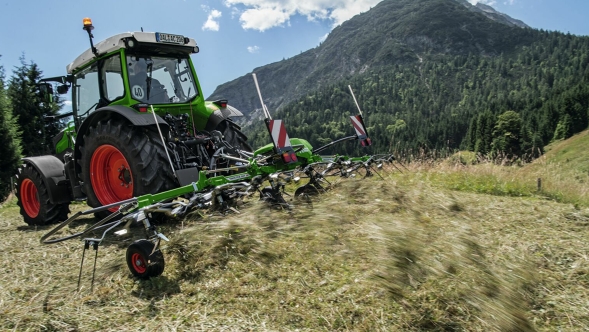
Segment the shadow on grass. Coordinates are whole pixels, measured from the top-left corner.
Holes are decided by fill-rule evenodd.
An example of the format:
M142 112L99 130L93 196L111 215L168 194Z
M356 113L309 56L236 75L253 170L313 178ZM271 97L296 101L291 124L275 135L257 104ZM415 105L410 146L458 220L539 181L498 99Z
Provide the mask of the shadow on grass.
M164 275L145 280L137 280L137 289L131 292L132 295L138 298L143 299L156 300L160 300L166 297L181 293L180 285L177 280L171 279ZM129 278L132 278L131 274L129 274Z
M40 231L47 232L59 225L59 223L54 223L47 225L30 225L24 224L24 220L22 225L18 226L16 229L21 232L38 232ZM82 225L89 226L100 221L92 216L82 216L70 224L64 229L71 229Z

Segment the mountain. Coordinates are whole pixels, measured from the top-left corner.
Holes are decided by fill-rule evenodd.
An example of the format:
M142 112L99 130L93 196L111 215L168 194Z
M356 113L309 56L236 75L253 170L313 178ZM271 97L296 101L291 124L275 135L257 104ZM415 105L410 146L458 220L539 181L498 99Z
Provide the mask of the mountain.
M321 45L294 57L254 69L267 105L272 111L314 90L355 75L364 73L370 69L421 62L424 54L443 54L464 55L473 54L491 56L513 51L516 46L530 42L530 35L524 24L479 3L476 7L464 0L385 0L367 12L355 16L334 29ZM208 99L212 100L224 98L244 113L249 114L261 108L252 77L248 74L219 86Z
M472 11L480 13L493 20L510 26L516 26L522 28L528 28L530 27L520 20L515 19L503 13L498 12L490 6L479 2L475 5L472 4L465 0L455 0L468 8Z

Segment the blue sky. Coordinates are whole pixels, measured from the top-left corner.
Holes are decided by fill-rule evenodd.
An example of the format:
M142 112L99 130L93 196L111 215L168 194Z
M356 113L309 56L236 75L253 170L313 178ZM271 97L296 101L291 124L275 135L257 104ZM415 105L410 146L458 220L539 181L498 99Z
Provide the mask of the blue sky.
M43 71L45 77L64 75L66 65L89 47L86 32L82 30L82 18L91 17L95 27L95 43L120 32L145 30L180 34L194 38L202 51L192 56L205 97L209 96L218 85L251 72L257 67L291 57L318 45L334 27L358 13L367 11L380 0L133 0L0 0L0 62L8 78L13 68L19 65L19 57L24 53L26 60L36 62ZM578 35L589 35L589 0L478 0L529 25L534 28L567 32Z

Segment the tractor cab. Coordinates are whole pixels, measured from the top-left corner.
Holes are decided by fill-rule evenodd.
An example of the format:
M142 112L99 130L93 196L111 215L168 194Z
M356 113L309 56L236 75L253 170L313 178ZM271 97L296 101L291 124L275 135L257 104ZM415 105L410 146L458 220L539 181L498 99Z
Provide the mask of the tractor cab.
M191 103L200 95L199 84L191 62L190 55L199 52L195 40L179 35L155 32L130 32L118 34L94 45L92 41L92 23L90 19L84 19L84 28L89 34L91 47L66 67L73 87L72 96L74 116L78 126L88 116L96 110L107 105L121 105L132 106L140 103L153 105L157 105L158 110L163 110L167 106Z

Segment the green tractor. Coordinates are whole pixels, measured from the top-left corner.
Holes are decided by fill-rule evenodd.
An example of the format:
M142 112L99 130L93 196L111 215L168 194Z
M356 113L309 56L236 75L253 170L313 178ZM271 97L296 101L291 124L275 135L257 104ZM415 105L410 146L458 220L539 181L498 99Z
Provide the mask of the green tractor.
M198 179L199 170L228 166L235 161L212 158L222 148L226 155L238 151L242 154L252 151L239 127L231 118L243 115L238 110L228 105L226 100L205 101L190 57L199 50L195 40L179 35L155 32L131 32L118 34L94 45L92 33L93 27L90 19L84 19L84 28L88 33L91 47L67 66L67 76L48 78L40 82L41 91L52 91L53 84L58 83L57 93L66 93L71 90L72 112L65 116L73 116L73 120L54 138L55 154L23 158L23 166L19 169L17 184L18 205L25 222L30 225L43 225L67 220L70 202L86 200L90 207L108 206L132 197L164 191L191 183ZM117 210L117 206L113 206L98 216L103 217Z

